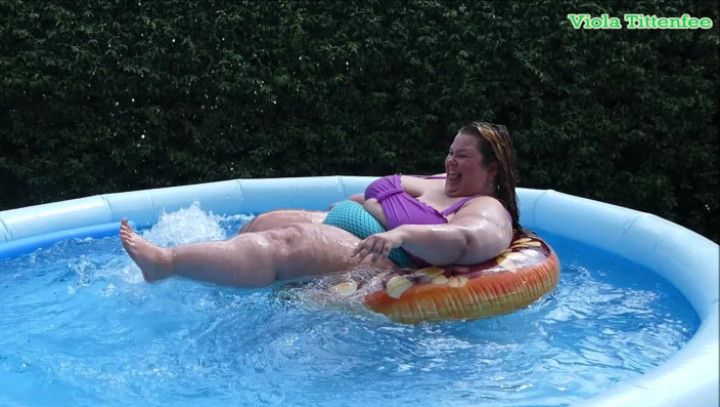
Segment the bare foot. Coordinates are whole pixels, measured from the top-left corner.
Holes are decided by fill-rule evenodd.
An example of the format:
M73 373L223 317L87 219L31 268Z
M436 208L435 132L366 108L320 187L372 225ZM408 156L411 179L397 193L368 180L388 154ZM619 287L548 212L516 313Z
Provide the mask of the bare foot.
M148 282L152 282L169 277L172 273L172 256L169 249L163 248L156 246L139 236L128 223L127 219L122 219L119 234L124 248L132 259L141 269L144 279Z

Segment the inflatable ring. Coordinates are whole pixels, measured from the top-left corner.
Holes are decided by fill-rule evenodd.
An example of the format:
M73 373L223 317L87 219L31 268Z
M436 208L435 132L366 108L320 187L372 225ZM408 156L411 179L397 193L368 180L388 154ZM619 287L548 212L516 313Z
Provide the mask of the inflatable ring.
M559 261L554 251L542 240L534 234L522 232L515 235L510 247L494 258L475 266L456 266L430 267L412 271L402 270L381 275L382 284L377 284L378 288L367 293L363 300L364 305L373 311L384 314L395 321L405 323L461 319L472 319L485 318L509 313L529 305L553 289L557 284L559 277ZM361 288L352 280L331 287L339 295L349 295Z

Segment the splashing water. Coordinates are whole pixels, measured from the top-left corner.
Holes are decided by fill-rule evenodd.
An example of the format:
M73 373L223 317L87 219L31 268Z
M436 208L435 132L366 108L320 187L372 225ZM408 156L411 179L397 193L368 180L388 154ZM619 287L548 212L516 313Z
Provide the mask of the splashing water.
M117 237L68 240L15 259L0 262L0 404L45 405L126 405L130 404L227 405L363 406L376 404L491 405L496 406L569 405L608 389L615 383L638 376L665 361L682 347L697 329L699 321L691 307L676 289L653 273L611 255L566 240L545 236L558 252L563 267L558 289L528 308L507 316L475 321L458 321L435 324L401 325L363 309L360 296L341 302L326 291L344 275L324 276L302 284L280 284L263 289L239 289L174 278L155 284L144 283L140 272L124 252ZM164 247L232 237L251 216L216 216L195 205L163 216L151 229L142 232L144 237ZM372 269L353 270L371 279Z
M175 212L162 214L158 222L150 229L143 233L143 237L161 246L175 246L205 241L218 240L224 240L236 234L238 230L231 230L231 226L238 224L242 225L251 220L253 216L243 215L237 215L224 217L204 212L196 202L189 207L181 209Z

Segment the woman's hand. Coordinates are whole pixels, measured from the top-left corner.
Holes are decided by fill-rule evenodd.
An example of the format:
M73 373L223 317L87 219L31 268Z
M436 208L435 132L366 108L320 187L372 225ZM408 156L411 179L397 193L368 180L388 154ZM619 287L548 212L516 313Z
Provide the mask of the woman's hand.
M388 257L391 250L400 247L403 243L402 231L397 228L390 231L372 235L365 239L360 241L353 252L352 256L359 256L359 260L361 261L369 255L372 255L371 262L375 262L382 257Z

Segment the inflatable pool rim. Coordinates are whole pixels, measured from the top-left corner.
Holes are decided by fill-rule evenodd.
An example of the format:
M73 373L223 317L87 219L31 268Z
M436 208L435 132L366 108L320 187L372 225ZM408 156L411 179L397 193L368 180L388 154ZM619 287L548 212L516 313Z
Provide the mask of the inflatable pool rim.
M660 275L676 287L692 305L701 320L698 330L685 346L666 362L639 377L623 382L583 403L594 406L718 406L718 381L719 316L718 307L718 245L691 231L654 215L553 191L518 188L521 222L524 227L565 238L618 255ZM69 238L102 237L116 235L120 218L132 219L138 228L149 227L157 221L162 213L175 211L197 202L202 209L220 215L247 213L255 214L282 208L326 209L328 205L360 191L376 178L351 176L326 176L301 178L241 179L140 191L108 194L4 211L0 212L0 258L12 258Z

